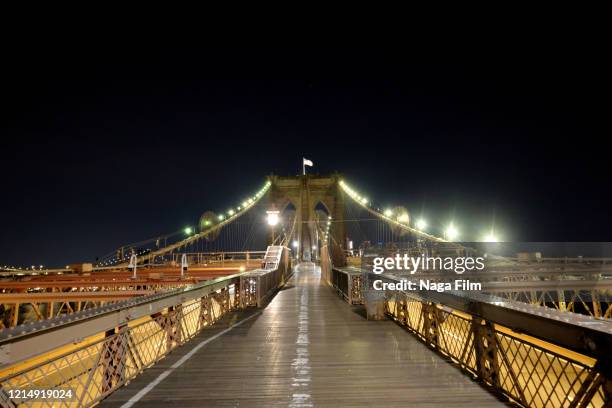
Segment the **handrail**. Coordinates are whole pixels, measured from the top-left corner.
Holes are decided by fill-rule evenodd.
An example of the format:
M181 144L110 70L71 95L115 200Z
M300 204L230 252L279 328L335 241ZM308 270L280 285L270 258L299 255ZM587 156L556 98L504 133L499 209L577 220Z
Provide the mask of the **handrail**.
M231 284L239 284L241 273L214 279L188 287L176 289L147 296L138 297L114 303L93 309L89 309L71 314L0 330L0 367L46 352L71 343L78 343L86 338L126 324L132 321L154 314L163 309L195 299L203 297L216 291L227 287Z
M526 407L559 406L569 407L586 406L602 407L609 403L609 391L612 378L612 321L547 309L494 296L463 291L426 291L388 290L383 291L362 291L369 317L380 318L379 312L388 315L433 349L443 355L465 372L493 389L495 393L503 395ZM361 284L361 280L381 280L385 283L398 283L407 277L385 274L379 275L356 268L333 268L332 285L350 303L358 303L352 291Z
M610 358L609 353L612 348L612 321L594 318L590 316L563 312L552 309L544 309L540 307L491 295L464 291L448 291L444 292L428 291L401 291L408 297L425 302L434 302L503 325L512 329L597 358L603 357ZM370 279L378 279L388 283L398 283L403 278L387 274L377 275L369 272ZM359 276L358 269L353 267L352 272L335 268L334 269L345 273Z

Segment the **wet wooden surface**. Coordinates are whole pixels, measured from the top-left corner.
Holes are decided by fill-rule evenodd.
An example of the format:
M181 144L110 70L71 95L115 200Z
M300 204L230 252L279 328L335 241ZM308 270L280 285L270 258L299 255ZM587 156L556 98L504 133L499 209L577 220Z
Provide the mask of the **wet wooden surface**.
M394 323L390 321L373 322L365 320L360 309L351 307L340 299L329 287L319 283L320 271L313 264L301 264L291 282L256 316L202 346L178 367L177 362L199 344L244 318L258 312L250 310L232 315L207 330L102 402L101 407L119 407L139 393L141 397L133 407L241 407L260 406L305 407L326 406L341 407L392 406L415 407L474 407L505 406L500 401ZM161 374L162 380L151 386Z

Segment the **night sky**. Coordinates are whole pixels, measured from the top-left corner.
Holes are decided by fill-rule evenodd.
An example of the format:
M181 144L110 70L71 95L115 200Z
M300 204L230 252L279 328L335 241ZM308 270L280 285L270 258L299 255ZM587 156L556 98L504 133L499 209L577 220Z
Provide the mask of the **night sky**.
M483 53L431 57L396 51L333 50L190 50L121 53L80 51L10 52L3 61L7 70L3 77L0 167L2 173L0 265L57 265L93 259L125 244L194 225L205 210L225 210L261 187L267 174L298 175L303 156L315 161L312 172L325 174L338 170L354 186L380 205L404 205L415 215L423 214L432 224L444 224L453 218L467 240L476 238L494 223L502 238L515 241L612 241L611 187L609 104L609 69L600 53L578 52Z

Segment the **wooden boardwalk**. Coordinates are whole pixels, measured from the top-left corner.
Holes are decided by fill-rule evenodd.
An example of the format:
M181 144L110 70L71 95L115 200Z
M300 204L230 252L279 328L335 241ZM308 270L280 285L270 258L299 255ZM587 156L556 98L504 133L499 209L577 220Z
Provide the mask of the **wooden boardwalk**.
M101 407L225 407L275 406L286 407L373 407L377 406L428 407L477 407L500 406L505 405L392 321L367 322L360 311L344 302L327 286L320 284L320 271L312 264L301 264L288 286L278 293L263 311L250 310L232 315L208 330L102 402ZM230 326L241 321L240 325L228 330Z

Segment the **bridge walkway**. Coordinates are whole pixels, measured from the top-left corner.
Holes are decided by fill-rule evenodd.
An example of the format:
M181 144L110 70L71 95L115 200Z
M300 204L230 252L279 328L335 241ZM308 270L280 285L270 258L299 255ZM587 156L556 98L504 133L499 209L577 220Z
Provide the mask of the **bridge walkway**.
M298 266L292 279L261 312L251 309L228 317L204 332L102 402L100 407L148 407L269 406L298 407L331 406L337 407L406 406L484 407L505 405L392 321L371 322L365 319L358 309L350 307L320 281L320 269L313 264L304 263Z

